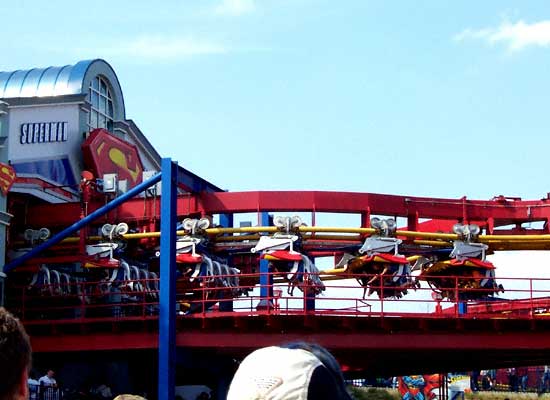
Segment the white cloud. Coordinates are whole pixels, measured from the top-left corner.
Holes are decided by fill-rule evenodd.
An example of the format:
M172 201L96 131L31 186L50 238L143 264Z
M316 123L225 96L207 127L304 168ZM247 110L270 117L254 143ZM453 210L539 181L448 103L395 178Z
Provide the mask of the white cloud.
M229 53L231 49L222 44L208 40L195 38L190 36L181 37L177 36L145 35L129 41L122 41L115 45L100 49L95 49L98 54L113 56L122 56L148 60L171 60L187 58L195 56L223 54Z
M214 9L215 13L219 15L230 16L239 16L253 12L256 9L255 0L222 0L220 4Z
M550 20L545 20L529 24L521 20L515 23L504 21L497 27L493 28L486 28L475 30L469 28L454 36L454 40L460 42L471 39L486 41L489 45L493 45L501 43L507 46L509 51L520 51L527 47L550 47Z

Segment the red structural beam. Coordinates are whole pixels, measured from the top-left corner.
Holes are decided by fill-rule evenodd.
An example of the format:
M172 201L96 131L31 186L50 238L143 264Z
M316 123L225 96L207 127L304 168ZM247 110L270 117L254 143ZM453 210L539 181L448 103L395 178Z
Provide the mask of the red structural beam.
M456 368L460 370L487 365L499 366L528 365L542 365L550 356L550 342L548 338L549 320L500 320L460 319L378 318L336 317L307 315L299 317L295 316L272 315L263 317L247 316L207 320L196 318L181 318L176 336L177 346L189 349L210 350L236 358L242 357L255 348L297 341L313 342L329 348L349 369L375 371L383 375L399 375L422 371L448 371ZM94 328L76 330L52 322L50 334L45 334L42 328L35 332L35 327L28 324L34 353L54 353L86 351L124 351L154 350L158 348L158 334L145 322L126 325L120 324L116 330L110 330L109 325L98 325Z
M448 199L365 193L310 191L253 191L251 192L236 192L202 193L198 195L185 195L178 198L177 214L181 216L193 215L256 212L264 211L273 212L295 211L300 212L329 212L340 213L375 214L402 217L407 217L411 224L417 222L419 218L485 223L491 232L493 227L532 221L541 221L548 222L550 218L550 198L524 201L499 198L488 200ZM80 216L80 203L32 206L26 216L30 226L65 226L73 223ZM151 199L137 198L127 202L107 216L105 220L147 220L155 216L160 216L160 201ZM101 207L100 203L89 204L89 212Z
M518 332L492 335L464 332L458 334L424 333L398 334L382 333L372 334L343 332L339 334L322 332L298 334L237 332L233 333L217 333L194 331L176 334L177 345L191 351L195 350L201 354L206 350L215 351L216 357L230 357L239 360L256 348L295 341L307 341L319 344L329 349L337 358L348 373L365 371L372 374L391 376L482 368L489 365L498 369L520 365L543 365L550 355L547 332ZM117 333L88 335L83 337L68 335L61 337L32 337L33 352L51 354L63 357L63 352L124 350L128 352L153 351L157 348L155 333Z
M195 330L178 333L176 338L177 346L196 348L228 348L249 349L297 341L307 341L324 345L332 349L375 350L390 350L394 351L423 350L429 351L466 349L471 350L507 350L511 349L524 350L535 349L550 350L550 343L547 330L536 332L531 331L527 329L513 332L458 332L443 332L428 331L420 333L408 332L393 334L386 332L342 332L338 333L323 331L282 333L270 332L214 332ZM153 349L158 348L158 336L156 332L118 332L116 333L96 333L88 335L63 335L61 339L58 335L42 336L31 336L33 352L52 352L114 350Z

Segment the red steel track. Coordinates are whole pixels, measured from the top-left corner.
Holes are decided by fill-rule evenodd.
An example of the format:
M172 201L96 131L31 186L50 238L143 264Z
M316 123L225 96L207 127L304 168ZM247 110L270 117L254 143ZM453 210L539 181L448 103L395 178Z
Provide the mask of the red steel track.
M363 215L363 226L368 225L370 214L404 217L408 218L408 230L418 229L418 219L423 218L442 220L461 221L478 224L487 227L487 233L493 233L494 227L533 221L542 221L546 223L545 233L550 233L550 197L539 200L520 200L500 197L490 200L469 200L465 198L453 199L418 197L365 193L310 191L255 191L251 192L233 192L203 193L196 195L183 195L178 198L177 211L179 216L270 211L355 213ZM79 202L59 205L43 205L32 207L27 214L27 221L34 226L68 226L79 218L81 210ZM144 221L154 216L160 216L160 201L151 199L137 198L126 202L105 219ZM89 205L89 212L99 208L103 203L97 202ZM531 233L544 233L541 230L532 230ZM512 231L521 234L521 229Z

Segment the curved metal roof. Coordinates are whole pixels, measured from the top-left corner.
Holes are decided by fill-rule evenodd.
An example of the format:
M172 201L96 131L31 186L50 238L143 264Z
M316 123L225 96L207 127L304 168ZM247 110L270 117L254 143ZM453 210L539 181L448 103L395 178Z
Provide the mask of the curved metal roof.
M88 88L84 86L84 80L87 72L91 65L97 61L104 62L102 59L80 61L74 65L68 65L61 67L35 68L28 70L19 70L11 72L0 72L0 98L33 97L56 96L85 93L87 93Z

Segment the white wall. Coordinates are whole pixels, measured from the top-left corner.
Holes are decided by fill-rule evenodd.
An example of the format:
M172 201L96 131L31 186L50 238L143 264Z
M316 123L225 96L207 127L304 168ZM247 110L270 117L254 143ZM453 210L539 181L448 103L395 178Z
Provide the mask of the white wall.
M78 181L81 168L81 152L80 147L83 140L82 129L79 123L79 112L80 108L78 104L70 104L68 105L57 105L22 107L16 107L10 108L9 119L8 159L13 163L61 158L68 156L76 179ZM21 124L32 123L42 123L45 122L68 122L67 142L50 142L23 144L20 143L21 130Z

